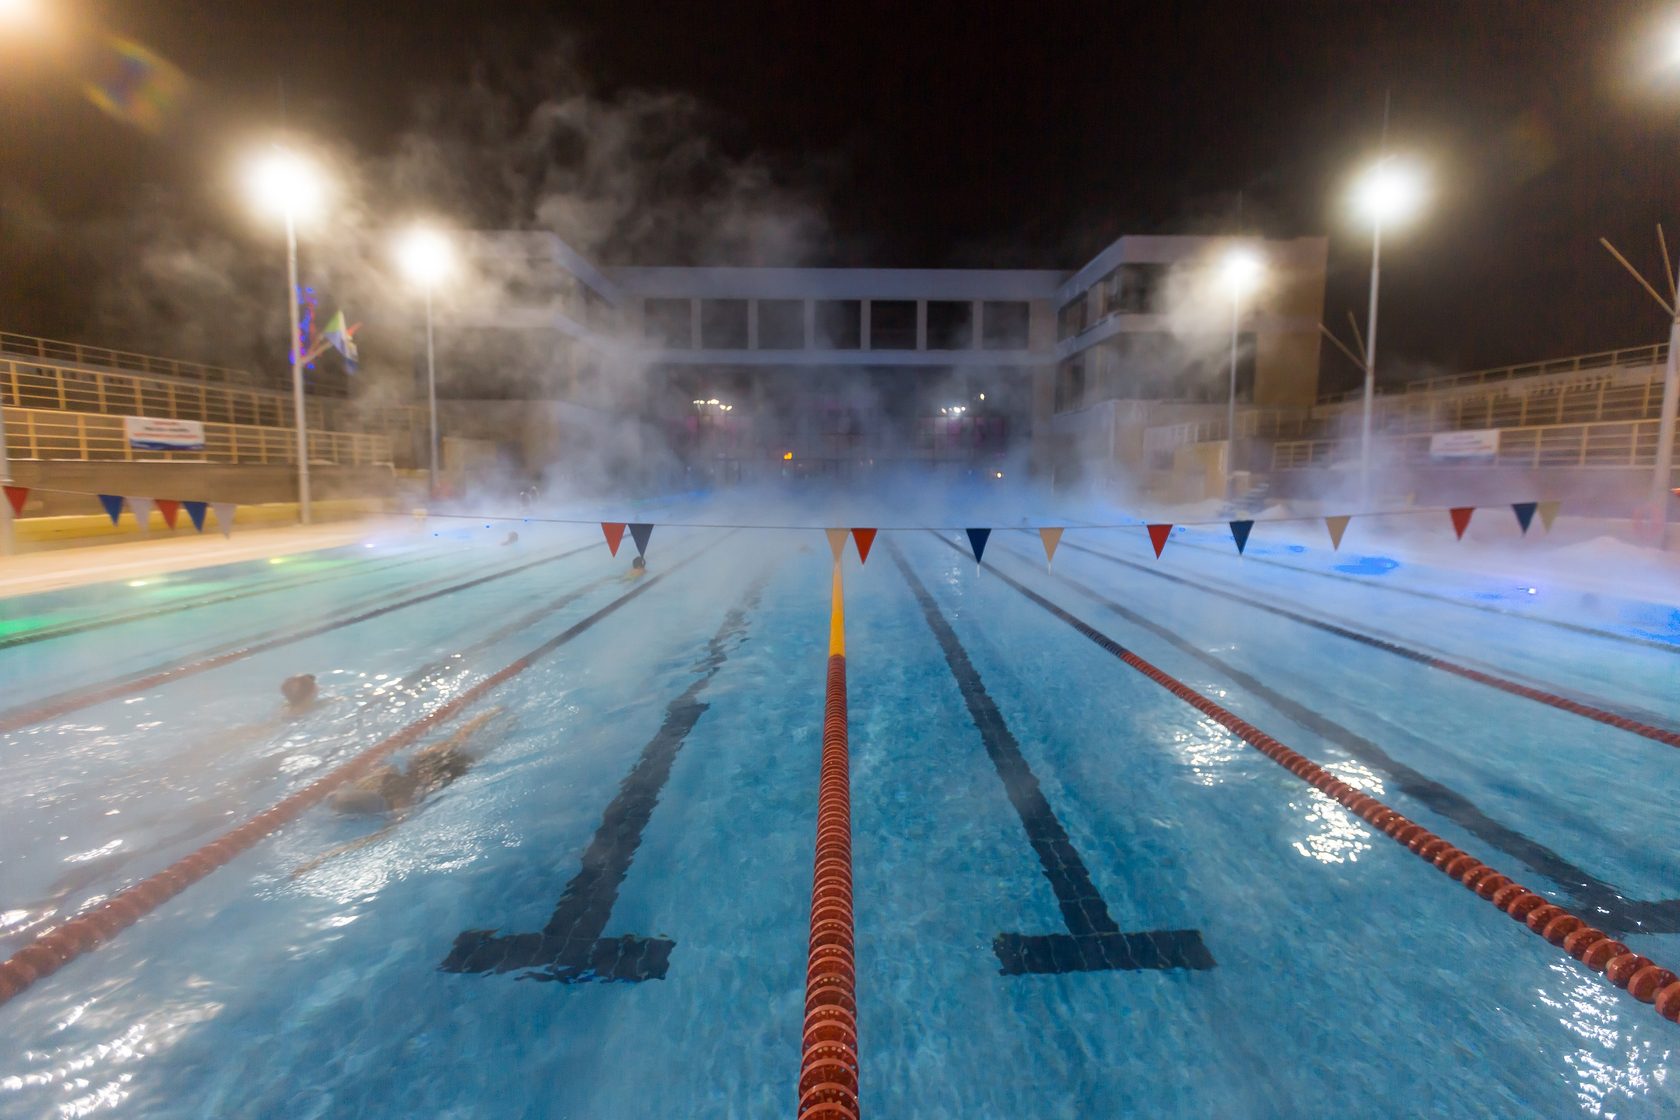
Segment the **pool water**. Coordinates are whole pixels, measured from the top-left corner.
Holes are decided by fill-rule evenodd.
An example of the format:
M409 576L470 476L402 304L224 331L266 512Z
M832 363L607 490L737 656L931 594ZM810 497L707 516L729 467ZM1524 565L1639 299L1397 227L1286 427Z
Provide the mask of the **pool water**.
M318 807L0 1009L0 1117L782 1117L795 1111L827 636L830 556L821 533L658 529L639 582L589 528L531 526L510 549L469 531L0 603L0 716L71 707L0 734L0 955L178 858L534 650L543 655L420 742L439 743L472 718L474 766L392 826ZM1327 551L1237 557L1215 537L1176 536L1158 561L1141 532L1070 531L1049 573L1035 534L995 532L980 570L955 533L883 533L864 568L849 550L845 576L862 1111L875 1118L1663 1116L1680 1112L1675 1026L1322 796L1012 587L1007 576L1459 846L1671 967L1680 957L1680 758L1666 745L1462 678L1277 612L1312 617L1675 728L1680 645L1662 630L1663 605L1557 602L1493 614L1463 577L1366 565L1349 575ZM1090 967L1065 955L1103 929L1124 934L1132 967ZM276 683L300 671L318 674L324 699L305 715L283 715ZM544 933L574 946L558 966L520 957Z

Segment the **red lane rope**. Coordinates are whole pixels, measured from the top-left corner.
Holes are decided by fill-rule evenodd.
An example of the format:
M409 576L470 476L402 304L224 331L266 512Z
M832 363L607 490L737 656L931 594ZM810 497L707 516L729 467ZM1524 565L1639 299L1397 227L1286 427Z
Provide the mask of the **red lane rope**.
M1536 933L1612 981L1671 1021L1680 1022L1680 978L1573 914L1519 884L1368 794L1337 779L1333 774L1119 644L1111 638L1004 573L992 573L1135 670L1217 722L1295 776L1326 794L1408 849Z
M860 1113L855 981L846 672L841 615L839 570L836 564L821 758L804 1025L797 1116L804 1120L858 1120Z
M715 546L710 545L609 603L424 716L342 764L290 796L152 876L120 892L97 907L37 937L4 962L0 962L0 1005L115 935L320 802L337 787L362 776L385 757L415 742L425 731L445 721L633 599Z

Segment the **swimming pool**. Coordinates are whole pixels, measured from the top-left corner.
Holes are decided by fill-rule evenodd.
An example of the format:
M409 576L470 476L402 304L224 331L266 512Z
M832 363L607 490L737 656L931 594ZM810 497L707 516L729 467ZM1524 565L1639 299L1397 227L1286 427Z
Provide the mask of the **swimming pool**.
M979 571L958 533L885 532L864 567L847 551L845 609L862 1111L872 1117L1673 1115L1676 1025L1460 886L1093 641L1091 630L1663 965L1680 959L1680 761L1667 743L1459 673L1452 666L1673 733L1680 647L1660 604L1584 602L1406 566L1337 571L1355 557L1256 541L1240 560L1212 534L1176 536L1158 561L1141 532L1071 529L1049 574L1035 534L995 532ZM821 533L658 529L639 582L588 527L523 526L517 547L473 531L6 602L0 645L6 786L0 792L0 955L186 854L439 707L471 699L413 742L430 745L478 714L477 765L373 842L321 859L380 826L318 805L0 1008L0 1116L791 1116L799 1067L832 564ZM279 716L278 680L315 672L324 700L296 719ZM561 959L527 952L545 931L572 946Z

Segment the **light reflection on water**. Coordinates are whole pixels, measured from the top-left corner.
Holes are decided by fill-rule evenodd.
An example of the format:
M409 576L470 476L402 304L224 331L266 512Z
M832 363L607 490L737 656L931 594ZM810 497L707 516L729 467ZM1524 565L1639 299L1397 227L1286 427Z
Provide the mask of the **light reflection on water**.
M1307 786L1306 800L1292 799L1292 807L1302 812L1302 819L1313 831L1293 842L1292 846L1302 855L1327 864L1353 863L1373 848L1373 833L1360 818L1322 791ZM1323 764L1324 768L1349 785L1373 797L1383 797L1383 785L1380 774L1353 759Z
M1596 976L1587 973L1583 967L1558 960L1549 967L1558 978L1559 990L1555 995L1543 987L1536 992L1539 1001L1560 1013L1559 1023L1588 1044L1562 1057L1576 1079L1576 1093L1583 1112L1595 1116L1616 1117L1618 1100L1638 1100L1665 1082L1671 1049L1657 1049L1647 1038L1623 1038L1622 1016L1628 1009L1627 998Z

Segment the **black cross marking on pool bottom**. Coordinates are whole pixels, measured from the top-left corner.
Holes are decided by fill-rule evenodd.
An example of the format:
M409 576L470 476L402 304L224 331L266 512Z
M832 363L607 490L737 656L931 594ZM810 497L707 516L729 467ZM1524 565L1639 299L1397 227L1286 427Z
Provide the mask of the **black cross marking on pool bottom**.
M955 633L895 545L889 543L891 555L914 594L942 650L990 758L1021 821L1055 895L1069 932L1043 935L999 933L992 945L1004 975L1090 971L1162 969L1211 969L1217 965L1197 929L1121 932L1014 738Z
M767 578L760 576L748 589L741 602L729 612L696 667L701 674L667 706L663 724L646 746L606 811L582 858L580 871L567 884L551 918L541 932L498 936L496 930L469 930L460 934L440 969L447 972L482 973L535 969L528 978L573 983L593 981L639 981L665 978L674 940L630 935L604 939L603 935L622 885L680 748L709 705L697 699L728 658L727 643L744 629L748 613L756 606Z

